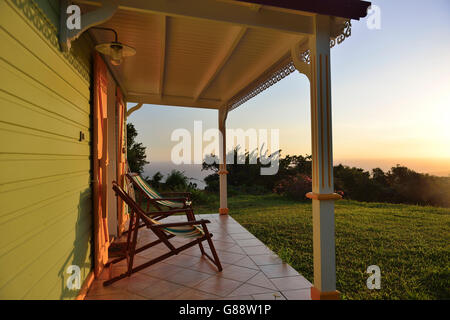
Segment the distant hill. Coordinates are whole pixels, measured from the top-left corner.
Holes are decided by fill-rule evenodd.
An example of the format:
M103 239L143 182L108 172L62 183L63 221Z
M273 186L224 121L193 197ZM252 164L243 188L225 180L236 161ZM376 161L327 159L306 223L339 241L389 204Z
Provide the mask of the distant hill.
M334 165L341 164L353 167L362 168L370 172L373 169L378 167L385 171L398 164L408 167L410 169L420 173L428 174L437 176L448 177L450 176L450 159L442 158L444 159L416 158L393 158L379 159L375 158L363 159L365 158L357 159L334 158Z
M428 172L428 174L437 176L442 177L450 177L450 171L437 171L435 172Z

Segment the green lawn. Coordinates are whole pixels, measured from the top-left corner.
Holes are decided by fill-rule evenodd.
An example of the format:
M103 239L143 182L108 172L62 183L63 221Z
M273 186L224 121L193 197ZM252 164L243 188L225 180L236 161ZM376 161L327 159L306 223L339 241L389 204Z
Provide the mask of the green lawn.
M336 244L337 288L345 299L450 299L450 208L441 208L379 203L370 203L342 200L336 202ZM285 261L312 282L313 277L311 204L307 202L294 202L276 195L256 196L244 195L229 198L230 214ZM382 281L380 290L369 290L366 286L366 281L369 275L365 273L368 266L375 264L381 268ZM196 213L208 213L217 212L218 202L196 208Z

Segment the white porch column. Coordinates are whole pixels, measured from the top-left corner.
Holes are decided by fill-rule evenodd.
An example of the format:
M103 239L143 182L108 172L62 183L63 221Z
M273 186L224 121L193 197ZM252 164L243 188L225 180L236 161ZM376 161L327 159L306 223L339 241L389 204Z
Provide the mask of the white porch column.
M220 202L219 214L224 215L228 215L227 194L227 176L228 172L226 168L226 124L227 112L226 108L221 108L218 113L218 122L219 130L221 134L219 138L219 156L220 162L218 175L219 173Z
M312 192L308 193L307 197L312 199L313 231L314 285L311 289L311 299L339 299L339 293L336 289L334 209L334 201L342 197L334 193L332 149L332 127L330 69L330 17L318 15L314 18L315 27L314 34L307 44L292 49L294 63L298 70L306 74L310 80L311 98L311 126L312 148ZM309 60L300 58L298 53L309 48Z

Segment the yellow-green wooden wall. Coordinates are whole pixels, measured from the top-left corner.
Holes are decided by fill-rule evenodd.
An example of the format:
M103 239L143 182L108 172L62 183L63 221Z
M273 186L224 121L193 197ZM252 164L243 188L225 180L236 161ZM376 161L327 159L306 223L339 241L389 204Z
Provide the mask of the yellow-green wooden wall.
M78 290L69 290L66 285L68 277L67 266L74 265L81 267L81 284L92 268L91 244L92 236L90 133L90 91L89 44L86 38L78 40L71 55L62 54L57 47L57 28L54 22L58 12L44 12L54 8L55 1L49 0L49 6L45 8L45 1L0 0L0 299L71 299L77 296ZM85 141L79 141L80 131L85 135Z

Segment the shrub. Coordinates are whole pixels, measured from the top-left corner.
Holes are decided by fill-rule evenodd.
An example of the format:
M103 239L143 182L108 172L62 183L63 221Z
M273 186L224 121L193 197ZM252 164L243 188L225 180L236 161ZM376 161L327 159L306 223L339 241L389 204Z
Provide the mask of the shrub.
M275 185L274 192L278 194L283 195L289 198L296 200L305 200L305 193L312 191L312 182L311 178L306 175L302 174L296 174L295 176L289 177L281 180Z
M194 205L209 204L215 203L218 199L218 195L217 194L213 194L203 190L193 189L195 190L191 190L192 200Z
M187 177L184 173L184 172L176 170L172 170L170 174L167 177L165 182L165 186L170 189L176 191L184 191L188 189L189 183L190 178Z

